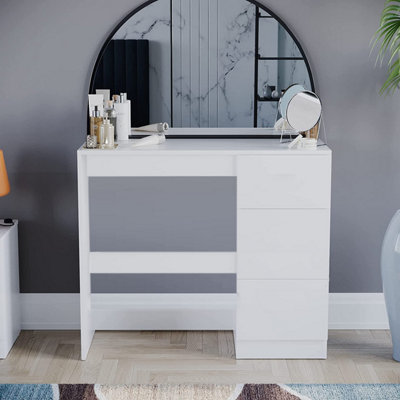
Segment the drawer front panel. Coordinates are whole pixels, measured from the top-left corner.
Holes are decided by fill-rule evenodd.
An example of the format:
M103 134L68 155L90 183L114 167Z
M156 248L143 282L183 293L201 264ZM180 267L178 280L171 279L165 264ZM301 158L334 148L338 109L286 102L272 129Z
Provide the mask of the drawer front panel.
M238 208L330 208L331 155L318 156L302 155L290 155L288 156L244 156L238 157L237 163L238 181Z
M91 157L87 157L87 172L88 176L185 176L234 176L235 166L234 157L228 156L165 156L161 155L155 156L135 156L132 152L132 155L119 155L114 157L103 155L98 155Z
M238 280L238 302L236 335L238 340L327 340L328 315L328 281L286 280L266 280L262 281L248 280Z
M239 279L329 279L329 261L330 209L243 209L238 211L237 271Z

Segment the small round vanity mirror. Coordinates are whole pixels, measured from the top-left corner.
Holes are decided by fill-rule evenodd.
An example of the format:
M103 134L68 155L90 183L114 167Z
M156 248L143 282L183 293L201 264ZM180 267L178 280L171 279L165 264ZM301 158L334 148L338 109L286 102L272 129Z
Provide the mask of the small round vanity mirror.
M306 90L303 85L297 84L293 84L287 88L282 96L279 101L278 105L279 111L281 115L285 120L286 118L286 112L288 105L290 101L293 97L295 95L298 93Z
M320 119L322 108L319 97L315 93L308 91L301 91L292 96L286 108L286 120L293 129L298 132L304 132L314 128Z

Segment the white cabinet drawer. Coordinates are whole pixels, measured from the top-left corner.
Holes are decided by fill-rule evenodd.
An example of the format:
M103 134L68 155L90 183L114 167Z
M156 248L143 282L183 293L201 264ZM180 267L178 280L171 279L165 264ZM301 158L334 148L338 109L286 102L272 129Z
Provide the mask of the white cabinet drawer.
M132 149L132 155L119 155L115 157L108 155L103 155L99 154L91 157L87 157L87 175L90 176L234 176L235 166L235 160L233 156L211 156L207 155L203 156L174 155L170 156L161 155L151 156L135 155Z
M240 156L237 160L238 192L238 208L330 208L331 155L326 155L299 155L277 156Z
M330 209L239 209L238 213L237 256L237 269L238 279L329 279L329 247L330 225Z
M276 340L280 341L291 340L327 340L328 310L328 281L287 280L266 280L262 281L248 280L239 280L237 289L238 295L238 301L236 335L238 341L253 340Z

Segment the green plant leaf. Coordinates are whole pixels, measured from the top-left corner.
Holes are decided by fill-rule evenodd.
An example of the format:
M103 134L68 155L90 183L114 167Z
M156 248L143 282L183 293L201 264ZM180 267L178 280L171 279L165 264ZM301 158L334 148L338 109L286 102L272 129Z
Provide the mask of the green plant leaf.
M379 27L371 40L371 51L377 47L378 51L376 62L380 62L381 66L385 60L387 60L387 67L388 69L387 78L379 92L381 94L392 94L395 90L399 88L400 82L400 0L386 0L384 8L381 15Z

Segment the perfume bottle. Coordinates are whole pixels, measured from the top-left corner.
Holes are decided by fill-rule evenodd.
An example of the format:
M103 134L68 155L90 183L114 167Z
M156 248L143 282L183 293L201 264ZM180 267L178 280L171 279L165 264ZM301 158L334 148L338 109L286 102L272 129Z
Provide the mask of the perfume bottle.
M105 117L109 117L108 118L110 122L114 127L114 140L117 140L117 128L116 130L117 122L117 113L114 107L113 101L111 100L110 99L107 103L107 107L105 109Z
M90 119L90 135L93 136L97 136L97 143L100 144L100 127L102 123L102 119L100 113L99 109L98 111L98 106L95 106L91 116Z
M106 117L103 121L103 122L100 128L100 141L101 139L100 148L102 148L110 149L114 148L114 127L110 122L110 120Z

